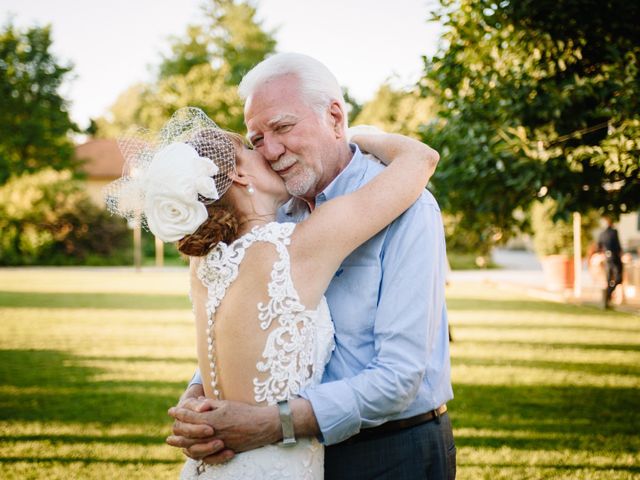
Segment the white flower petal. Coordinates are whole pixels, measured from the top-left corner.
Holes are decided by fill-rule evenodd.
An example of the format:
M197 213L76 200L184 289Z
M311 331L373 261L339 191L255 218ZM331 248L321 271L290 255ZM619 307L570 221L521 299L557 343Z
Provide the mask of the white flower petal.
M200 159L205 161L204 163L206 168L205 172L207 176L211 176L211 177L215 175L219 172L219 168L218 167L212 160L207 157L200 157Z
M202 177L196 181L196 191L201 195L210 199L216 200L219 198L215 183L213 179L209 177Z

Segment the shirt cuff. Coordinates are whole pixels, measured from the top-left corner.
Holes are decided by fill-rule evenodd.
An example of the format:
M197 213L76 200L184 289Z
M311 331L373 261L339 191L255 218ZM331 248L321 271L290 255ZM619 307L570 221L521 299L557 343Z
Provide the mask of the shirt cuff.
M357 399L352 388L343 380L318 385L305 389L301 396L310 401L317 421L323 436L322 440L325 445L330 445L338 443L358 433L361 427L361 422Z
M197 384L202 385L203 383L199 369L197 369L194 374L188 386L189 387L190 387L195 384Z

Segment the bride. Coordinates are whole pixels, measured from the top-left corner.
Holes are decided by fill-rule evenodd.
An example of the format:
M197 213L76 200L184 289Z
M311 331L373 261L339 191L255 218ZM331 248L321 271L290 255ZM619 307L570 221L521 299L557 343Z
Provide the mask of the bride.
M296 397L306 386L319 382L333 347L333 326L323 293L345 257L403 213L419 196L438 163L437 153L418 141L392 134L357 134L351 140L389 166L379 175L354 193L326 202L301 223L276 223L276 211L290 198L283 181L257 150L253 150L240 136L219 130L203 113L195 109L182 109L172 118L162 133L160 143L132 157L144 158L107 192L107 201L113 211L125 216L141 214L149 229L163 241L177 241L179 250L190 257L191 296L196 326L198 361L206 397L286 409L288 400ZM290 478L323 479L323 448L316 439L302 438L293 445L272 445L240 453L224 465L207 465L189 458L182 471L182 479Z

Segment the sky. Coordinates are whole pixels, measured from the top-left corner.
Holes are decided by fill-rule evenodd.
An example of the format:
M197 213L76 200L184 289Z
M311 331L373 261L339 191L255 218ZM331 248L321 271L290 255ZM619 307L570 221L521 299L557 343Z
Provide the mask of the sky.
M199 23L200 7L204 0L46 0L0 0L0 16L3 26L11 13L15 24L22 27L52 24L53 50L60 61L74 63L73 75L61 91L71 102L71 116L82 127L86 127L90 119L103 115L125 89L135 83L150 80L153 66L158 65L161 52L167 52L170 35L183 36L188 24ZM278 51L294 51L308 54L323 62L360 102L370 99L385 80L391 79L395 85L408 85L417 80L422 69L422 55L431 56L436 50L441 26L426 22L435 0L396 0L387 2L367 0L257 0L258 17L266 30L275 30Z

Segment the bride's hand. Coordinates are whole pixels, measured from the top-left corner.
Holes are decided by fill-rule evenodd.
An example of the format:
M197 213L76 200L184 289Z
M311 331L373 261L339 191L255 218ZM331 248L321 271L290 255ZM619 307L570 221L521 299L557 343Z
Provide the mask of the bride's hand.
M179 435L183 432L182 428L190 428L194 425L207 425L213 427L215 432L212 441L196 442L190 445L181 439L183 443L177 444L174 439L167 440L171 445L178 446L184 445L185 453L192 458L202 459L207 463L222 463L229 460L234 452L240 452L254 449L276 442L280 439L281 431L279 416L277 407L260 407L232 401L222 401L206 399L199 404L188 404L189 408L177 408L171 409L170 413L176 420ZM218 440L227 449L216 449Z
M187 391L182 397L178 405L169 409L169 415L175 418L172 430L173 434L166 438L166 443L177 448L181 448L185 455L196 460L200 460L204 457L216 454L220 455L225 461L233 457L233 452L229 450L224 450L224 443L215 437L213 427L202 422L200 417L189 417L190 421L184 421L187 417L183 415L182 419L178 419L174 413L178 411L191 411L195 413L201 413L211 408L205 401L205 396L196 396L198 392L195 388L195 393Z

